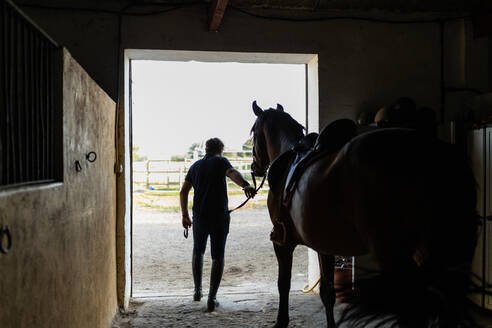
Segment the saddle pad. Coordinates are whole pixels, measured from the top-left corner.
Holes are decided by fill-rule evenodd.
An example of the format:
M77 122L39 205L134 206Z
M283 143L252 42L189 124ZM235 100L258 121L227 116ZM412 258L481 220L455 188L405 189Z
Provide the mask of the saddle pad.
M313 148L313 138L316 134L311 134L303 138L294 148L296 154L295 158L290 165L285 181L282 200L287 208L290 204L290 201L298 181L305 171L307 167L319 159L338 151L357 134L357 127L354 121L347 119L341 119L333 122L324 128L320 135L317 138ZM311 146L306 147L307 144Z
M293 149L297 152L301 152L306 151L313 148L314 147L319 136L318 133L310 133L305 136L295 145Z
M294 150L290 150L285 152L275 159L272 163L268 172L268 179L269 187L273 194L277 196L282 194L284 188L285 178L288 171L288 168L294 160L296 156L296 152Z

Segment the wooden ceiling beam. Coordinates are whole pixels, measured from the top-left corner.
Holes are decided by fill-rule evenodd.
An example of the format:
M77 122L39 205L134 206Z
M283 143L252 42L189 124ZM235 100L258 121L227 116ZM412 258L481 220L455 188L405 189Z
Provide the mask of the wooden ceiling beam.
M228 0L212 0L210 6L210 20L209 31L217 31L222 21L228 2Z

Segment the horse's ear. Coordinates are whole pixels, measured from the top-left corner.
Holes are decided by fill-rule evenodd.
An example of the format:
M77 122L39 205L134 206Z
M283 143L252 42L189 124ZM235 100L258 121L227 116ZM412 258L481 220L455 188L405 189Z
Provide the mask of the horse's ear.
M276 109L283 112L284 110L283 106L277 103L277 108Z
M253 109L253 113L254 112L256 116L261 116L259 115L263 114L263 110L257 105L256 100L255 100L252 105Z

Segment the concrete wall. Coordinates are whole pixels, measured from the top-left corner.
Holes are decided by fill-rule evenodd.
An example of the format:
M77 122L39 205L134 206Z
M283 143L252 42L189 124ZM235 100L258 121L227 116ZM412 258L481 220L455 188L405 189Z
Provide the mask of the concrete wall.
M361 110L376 109L402 95L414 96L420 104L437 108L440 101L440 37L438 24L395 25L354 21L294 22L276 21L254 18L232 10L227 11L219 33L206 31L207 10L202 7L191 7L153 16L135 17L123 16L121 27L122 48L262 52L319 53L320 117L322 126L339 117L356 117ZM114 15L56 10L40 10L25 7L27 13L56 40L69 48L74 56L113 99L117 99L118 18Z
M68 327L73 328L108 327L117 309L116 290L115 212L116 190L113 168L115 157L114 143L115 103L87 74L68 52L64 50L63 93L63 140L64 182L43 186L19 188L0 192L0 225L9 225L13 236L13 249L6 255L0 255L0 327ZM85 159L85 153L94 150L97 154L96 162L89 164ZM81 162L83 170L78 174L73 167L75 159Z

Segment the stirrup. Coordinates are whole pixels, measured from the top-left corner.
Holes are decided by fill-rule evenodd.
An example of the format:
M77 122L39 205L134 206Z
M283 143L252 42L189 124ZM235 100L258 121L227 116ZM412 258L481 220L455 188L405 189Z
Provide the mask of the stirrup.
M274 226L270 234L270 239L274 244L279 246L283 246L286 244L287 234L285 223L279 218L278 217L275 221Z

